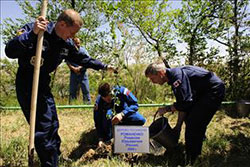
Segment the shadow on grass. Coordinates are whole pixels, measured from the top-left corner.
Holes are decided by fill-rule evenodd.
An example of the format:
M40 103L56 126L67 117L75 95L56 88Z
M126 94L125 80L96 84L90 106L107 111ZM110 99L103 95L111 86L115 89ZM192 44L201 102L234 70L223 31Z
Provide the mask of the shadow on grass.
M184 147L183 143L179 143L178 146L172 149L166 149L165 153L161 155L148 154L144 161L143 159L143 155L141 159L139 157L138 163L139 161L142 165L143 166L149 166L147 165L154 166L163 166L172 167L176 167L180 165L182 165L182 167L185 163L185 158L184 151L185 145Z
M228 116L232 118L242 118L242 116L240 116L240 115L237 108L237 104L231 104L227 105L221 106L221 110L225 112L224 113Z
M213 143L212 139L206 142L212 142L209 147L209 155L204 155L199 159L197 161L194 166L197 167L237 167L248 167L250 163L250 137L246 137L242 132L237 135L227 135L223 137L221 145L225 141L230 143L230 149L226 150L223 146L220 146L220 143ZM143 165L158 166L165 167L163 166L170 167L185 166L185 157L184 152L185 146L181 143L173 150L168 150L162 155L148 154L144 161L142 158L137 161ZM249 124L243 124L239 126L244 126L249 127Z
M97 134L95 129L93 129L87 132L83 132L79 141L78 140L79 146L72 151L69 156L69 158L73 160L77 160L81 158L83 154L85 154L88 150L92 148L93 149L97 148L96 147L96 143L97 145L98 139Z
M206 166L227 167L245 167L249 166L250 162L250 138L241 133L237 134L239 135L229 135L225 136L225 140L230 142L230 150L225 152L226 153L222 153L214 151L212 151L217 153L213 153L208 156L201 159L201 163L202 162L206 161ZM249 124L246 125L249 126Z

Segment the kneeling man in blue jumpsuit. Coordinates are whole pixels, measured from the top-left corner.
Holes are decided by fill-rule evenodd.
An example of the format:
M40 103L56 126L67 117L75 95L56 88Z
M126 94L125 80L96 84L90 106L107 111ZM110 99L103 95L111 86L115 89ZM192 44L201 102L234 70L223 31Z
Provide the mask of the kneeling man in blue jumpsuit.
M85 68L92 68L96 70L103 69L112 70L113 68L77 50L71 38L73 38L80 29L83 23L80 14L71 9L67 9L60 14L56 23L51 22L49 23L44 17L40 16L38 18L34 23L29 23L25 25L18 31L18 35L16 36L7 43L5 50L7 58L17 58L19 66L16 77L16 88L17 98L28 123L30 116L30 112L31 98L34 64L36 48L38 34L40 31L44 31L44 36L41 61L37 102L35 133L35 148L41 162L42 167L58 167L58 155L60 155L60 145L61 141L58 133L59 123L54 98L51 92L50 86L50 79L51 81L50 73L55 70L60 63L64 60L69 61L82 66Z
M99 86L98 91L99 95L97 97L94 110L94 117L95 125L97 132L99 140L98 147L102 146L103 142L109 141L112 137L112 125L143 125L146 121L144 117L138 112L138 105L137 98L126 88L122 86L117 86L111 87L108 83L104 83Z
M176 125L174 128L178 139L180 134L183 122L184 120L186 125L185 136L185 142L187 162L192 165L200 154L201 154L203 138L205 137L206 130L209 123L221 104L225 93L225 87L223 82L212 72L206 70L202 68L194 66L186 66L174 68L167 68L162 64L157 63L153 63L148 66L145 72L145 76L149 78L153 83L162 85L167 82L172 88L174 94L176 98L176 101L172 106L162 107L158 109L159 114L162 115L167 112L171 112L178 111L178 117Z

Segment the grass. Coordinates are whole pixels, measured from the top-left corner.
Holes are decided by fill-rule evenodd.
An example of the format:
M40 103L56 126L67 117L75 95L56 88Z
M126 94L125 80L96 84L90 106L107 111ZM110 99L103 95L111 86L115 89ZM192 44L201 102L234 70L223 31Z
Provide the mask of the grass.
M232 167L237 166L242 167L249 166L250 162L250 122L249 118L240 118L228 116L227 112L219 111L215 116L210 124L206 134L207 138L204 142L202 154L195 166L209 167L212 166L225 167L223 166ZM60 126L59 133L62 139L61 150L62 154L59 162L62 167L83 167L87 166L100 167L126 167L131 165L131 163L121 155L108 154L108 155L97 158L87 160L83 158L90 149L95 149L97 141L94 127L93 114L91 109L85 110L78 109L76 110L62 110L58 111ZM1 139L0 162L0 166L7 167L27 166L27 159L29 127L21 111L1 111ZM184 161L184 130L183 128L181 135L180 143L177 149L170 155L168 150L164 153L155 155L151 154L137 154L135 166L141 167L160 166L174 166L183 165ZM147 119L146 126L149 126L152 122L156 108L141 108L140 111ZM176 118L176 114L171 115L167 115L172 126L175 124ZM39 161L36 155L35 162L39 167Z

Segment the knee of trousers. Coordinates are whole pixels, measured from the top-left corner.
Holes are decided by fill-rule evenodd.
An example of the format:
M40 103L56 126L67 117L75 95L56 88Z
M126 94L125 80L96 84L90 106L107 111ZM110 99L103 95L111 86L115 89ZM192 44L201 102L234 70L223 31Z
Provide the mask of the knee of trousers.
M52 152L60 150L59 149L59 147L61 142L60 138L58 134L58 126L52 126L50 127L44 131L36 131L35 134L35 142L36 150L52 151Z
M135 113L131 115L130 115L126 118L124 120L124 124L133 125L145 125L143 124L147 121L146 120L142 115L137 112L138 113Z
M147 120L143 117L141 117L138 122L138 125L144 125L146 121Z
M187 144L197 143L195 142L200 143L203 139L206 131L206 127L198 126L192 124L190 125L191 124L186 124L185 136L185 140Z

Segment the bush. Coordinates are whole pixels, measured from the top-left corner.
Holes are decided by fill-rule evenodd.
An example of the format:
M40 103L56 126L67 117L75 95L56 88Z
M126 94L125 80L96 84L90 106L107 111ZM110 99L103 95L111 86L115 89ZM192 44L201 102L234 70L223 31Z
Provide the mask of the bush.
M27 166L28 153L27 150L27 140L21 137L17 137L12 139L9 144L7 143L2 144L2 146L0 152L0 157L2 157L3 161L3 166L9 166L13 167L22 166Z
M126 87L132 91L134 95L138 98L139 103L165 103L173 100L174 98L171 87L166 84L162 86L152 84L144 75L144 71L147 65L138 63L137 64L133 64L120 70L119 74L117 75L106 72L89 69L88 70L90 86L90 92L93 103L97 95L97 90L99 85L103 82L107 82L113 85L117 84L122 85ZM221 60L215 61L203 66L205 68L216 73L226 84L226 100L250 99L250 91L249 87L250 79L249 73L250 67L250 58L243 61L245 62L241 66L242 71L239 75L237 80L231 85L230 78L231 75L226 64ZM1 106L19 105L16 99L15 86L15 77L18 65L16 61L10 61L7 59L0 59L1 65L1 75L0 86L1 98L0 102ZM68 103L69 95L69 82L70 72L66 64L64 63L57 68L56 73L51 73L51 84L52 92L58 104L64 105ZM82 98L77 99L77 104L82 104Z
M1 98L0 101L0 105L4 106L8 104L9 105L17 105L16 95L15 90L15 81L17 69L18 66L17 61L10 61L6 58L4 59L0 59L0 66L1 64L0 71L1 76L0 83L0 94Z

